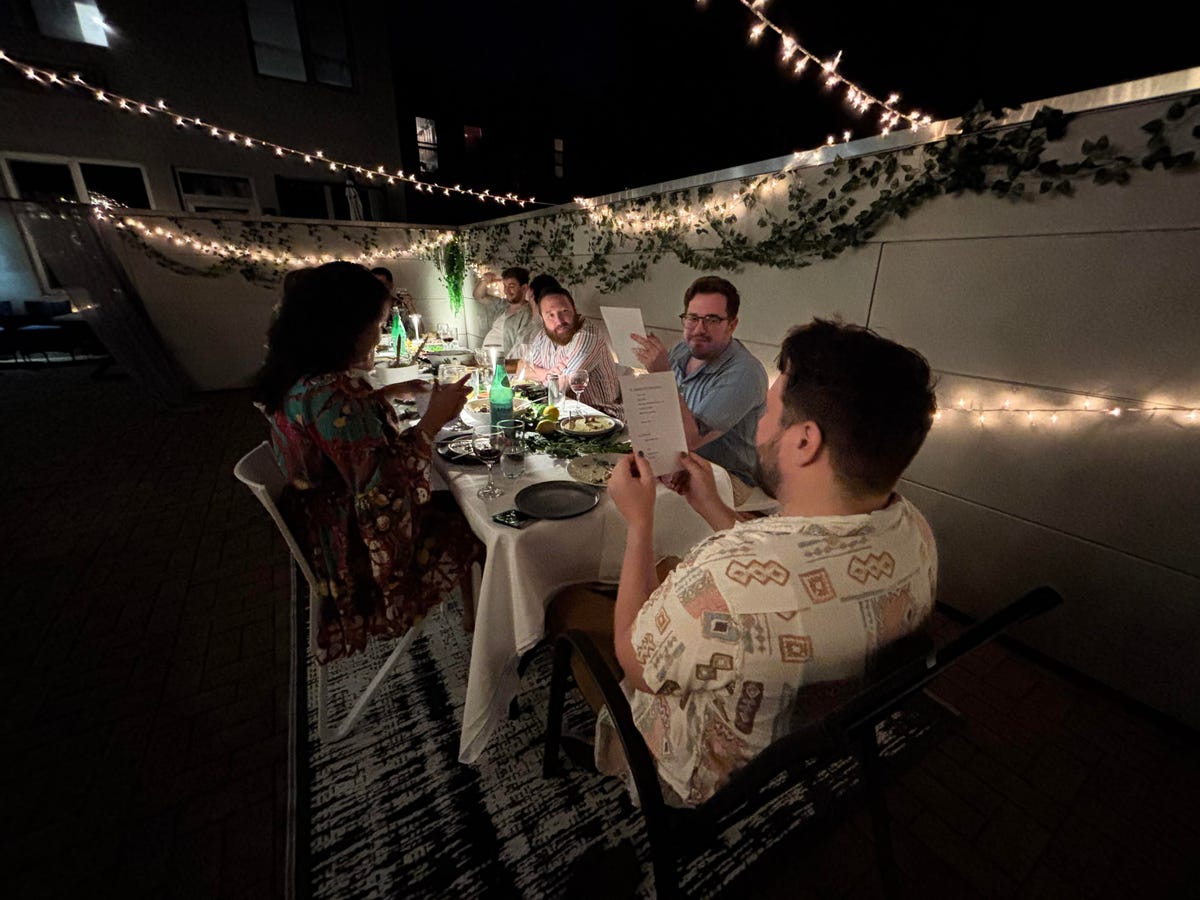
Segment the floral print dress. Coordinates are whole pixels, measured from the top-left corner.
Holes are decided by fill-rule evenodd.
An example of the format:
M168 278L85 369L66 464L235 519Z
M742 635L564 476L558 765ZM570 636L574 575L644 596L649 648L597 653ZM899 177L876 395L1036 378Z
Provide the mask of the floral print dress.
M482 557L482 548L447 492L430 491L431 443L416 427L402 431L391 404L374 396L372 387L363 377L345 372L313 376L296 382L278 411L268 415L275 458L289 481L280 504L313 569L318 585L317 660L323 664L363 649L370 635L401 636L468 576L471 564Z

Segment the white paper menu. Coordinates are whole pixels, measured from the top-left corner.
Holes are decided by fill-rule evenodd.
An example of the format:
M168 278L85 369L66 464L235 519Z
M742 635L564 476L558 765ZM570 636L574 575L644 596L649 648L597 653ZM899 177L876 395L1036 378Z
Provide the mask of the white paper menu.
M636 345L630 337L631 333L646 335L642 314L640 308L610 307L601 306L600 310L608 332L611 344L617 355L618 362L632 368L641 368L642 364L637 358L635 353Z
M634 453L641 451L649 461L655 476L670 474L683 468L678 459L687 449L680 408L679 395L673 371L666 371L640 375L620 376L620 381L627 428Z

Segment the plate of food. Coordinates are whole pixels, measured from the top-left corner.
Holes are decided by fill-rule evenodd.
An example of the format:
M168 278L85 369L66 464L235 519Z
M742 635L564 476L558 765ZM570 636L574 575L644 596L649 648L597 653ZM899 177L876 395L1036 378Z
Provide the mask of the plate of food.
M467 401L460 414L460 418L465 422L472 425L485 425L490 424L490 417L491 411L489 398L478 398ZM531 403L528 399L514 396L513 405L514 416L520 416L531 408Z
M616 464L621 458L621 454L611 453L600 453L596 454L586 454L570 460L567 465L567 472L574 479L582 483L596 487L604 487L607 483Z
M474 452L473 435L452 435L437 441L436 446L437 453L451 463L466 465L482 465L482 462Z
M623 429L623 424L612 417L602 414L590 414L560 419L557 426L560 433L573 437L592 439L602 438L613 434Z

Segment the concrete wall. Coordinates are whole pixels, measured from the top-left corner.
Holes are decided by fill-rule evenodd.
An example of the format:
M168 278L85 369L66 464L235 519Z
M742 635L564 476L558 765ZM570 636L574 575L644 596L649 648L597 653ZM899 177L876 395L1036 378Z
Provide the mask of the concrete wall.
M929 516L941 546L941 600L979 616L1040 582L1053 584L1066 596L1066 606L1018 631L1027 644L1193 726L1200 726L1200 672L1190 658L1200 644L1200 482L1200 421L1188 420L1188 410L1200 406L1200 173L1139 172L1126 188L1082 185L1077 195L1016 203L985 197L939 198L908 219L881 227L874 242L839 257L791 272L753 266L729 275L744 296L738 335L771 368L780 337L789 325L836 313L923 351L940 375L939 399L944 407L1013 407L1064 410L1052 425L1048 413L987 413L944 413L901 487ZM583 312L595 315L600 305L640 306L649 326L667 340L677 340L683 290L698 273L670 259L656 266L647 281L604 296L591 285L574 286ZM1133 152L1145 145L1140 125L1166 108L1161 101L1086 113L1073 123L1062 153L1074 154L1083 138L1104 135ZM1065 412L1086 402L1094 408L1173 404L1185 410L1112 416Z

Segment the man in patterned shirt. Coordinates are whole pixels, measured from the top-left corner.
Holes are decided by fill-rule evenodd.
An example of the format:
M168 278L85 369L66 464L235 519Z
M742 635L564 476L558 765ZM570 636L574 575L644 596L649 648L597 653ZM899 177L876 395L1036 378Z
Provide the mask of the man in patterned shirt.
M709 463L693 452L683 460L689 476L685 497L717 532L700 544L659 585L652 550L655 480L645 460L627 456L613 473L607 490L630 526L613 618L616 652L636 723L656 759L661 779L673 801L690 805L706 801L730 775L790 727L797 694L814 683L852 683L863 676L867 660L884 646L924 625L931 613L936 582L936 550L930 529L917 509L893 491L897 481L924 441L936 407L928 363L917 353L856 326L817 320L788 334L779 356L780 376L768 392L766 409L757 429L758 483L781 504L779 514L741 523L717 495ZM597 727L596 762L603 772L622 773L626 765L605 712Z
M615 362L604 335L596 326L578 314L572 296L565 288L553 287L540 295L537 300L542 326L541 332L530 341L525 361L527 376L542 383L548 374L557 374L560 387L565 391L570 372L584 368L589 374L588 387L580 394L582 402L620 417L622 413L618 401L620 389Z

